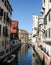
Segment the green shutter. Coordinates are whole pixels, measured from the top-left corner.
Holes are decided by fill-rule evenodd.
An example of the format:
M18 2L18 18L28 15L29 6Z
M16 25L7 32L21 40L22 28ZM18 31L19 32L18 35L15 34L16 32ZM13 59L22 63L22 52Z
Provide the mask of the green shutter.
M44 18L44 25L47 25L47 20L48 19Z

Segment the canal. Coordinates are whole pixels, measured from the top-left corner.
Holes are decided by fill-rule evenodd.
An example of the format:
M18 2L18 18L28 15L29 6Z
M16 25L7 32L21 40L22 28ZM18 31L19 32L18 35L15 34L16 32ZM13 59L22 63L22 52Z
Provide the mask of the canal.
M32 47L29 48L27 45L23 44L21 48L18 53L18 65L32 65Z
M22 46L18 49L20 50L17 50L15 55L16 55L15 59L10 63L6 64L6 63L2 65L42 65L38 57L34 51L32 47L33 46L28 47L27 44L22 44Z

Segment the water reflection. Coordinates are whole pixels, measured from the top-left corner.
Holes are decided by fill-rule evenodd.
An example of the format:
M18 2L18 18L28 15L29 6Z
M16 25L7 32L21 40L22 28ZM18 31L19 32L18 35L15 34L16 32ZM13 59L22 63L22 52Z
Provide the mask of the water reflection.
M21 48L18 52L18 65L32 65L32 48L31 47L28 49L27 45L23 44Z
M15 51L15 53L11 53L16 55L16 56L14 60L10 63L2 63L2 65L32 65L32 48L30 48L32 47L28 48L27 44L22 44L21 48L20 48ZM0 65L1 65L1 64L0 63Z

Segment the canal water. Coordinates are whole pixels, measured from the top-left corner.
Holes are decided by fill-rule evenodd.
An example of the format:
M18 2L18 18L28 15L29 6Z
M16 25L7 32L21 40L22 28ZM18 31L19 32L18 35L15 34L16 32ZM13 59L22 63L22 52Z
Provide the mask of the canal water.
M27 44L22 44L22 46L17 50L15 56L16 54L16 58L10 63L8 64L4 63L6 64L3 63L2 65L41 65L41 61L40 63L39 59L34 51L32 47L31 45L29 48ZM34 53L35 54L33 58L33 53L34 52ZM38 63L37 61L38 59ZM35 61L36 61L36 62L35 63ZM33 51L32 51L32 50L33 50Z
M22 46L18 52L18 65L32 65L32 47L29 48L28 46L24 44L23 46L22 44Z

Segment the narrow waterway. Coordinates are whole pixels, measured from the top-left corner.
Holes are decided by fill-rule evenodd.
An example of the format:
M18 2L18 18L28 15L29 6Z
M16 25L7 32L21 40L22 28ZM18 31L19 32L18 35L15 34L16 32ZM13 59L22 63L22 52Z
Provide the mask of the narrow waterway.
M42 65L38 57L34 51L31 45L29 48L27 44L22 44L22 46L17 50L16 51L15 55L16 55L15 59L10 63L5 64L7 63L4 63L1 65Z
M23 44L25 45L22 45L22 46L18 53L18 65L32 65L32 47L28 48L27 45Z

